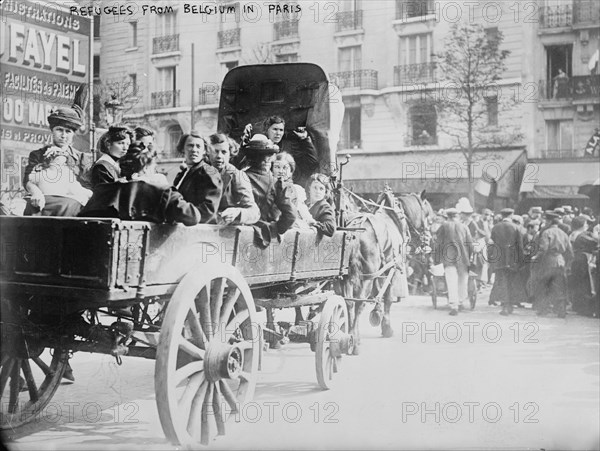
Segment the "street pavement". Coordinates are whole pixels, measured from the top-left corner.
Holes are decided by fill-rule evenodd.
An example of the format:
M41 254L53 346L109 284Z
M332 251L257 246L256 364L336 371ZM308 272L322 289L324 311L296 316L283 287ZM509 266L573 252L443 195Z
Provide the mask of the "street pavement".
M292 343L265 353L255 397L228 426L227 435L216 439L206 449L555 449L600 449L600 324L598 320L569 314L566 319L536 316L530 308L517 309L512 317L499 316L499 307L487 306L488 291L480 294L477 307L452 318L443 298L435 311L428 296L414 296L392 308L393 338L385 339L368 322L368 306L363 316L361 355L342 358L342 368L334 390L321 391L316 383L314 356L307 344ZM9 432L7 445L10 450L101 449L153 450L180 449L165 440L156 408L153 383L154 361L127 357L119 367L111 356L77 353L72 361L77 382L61 386L41 417L20 430ZM291 310L278 313L277 320L285 319Z

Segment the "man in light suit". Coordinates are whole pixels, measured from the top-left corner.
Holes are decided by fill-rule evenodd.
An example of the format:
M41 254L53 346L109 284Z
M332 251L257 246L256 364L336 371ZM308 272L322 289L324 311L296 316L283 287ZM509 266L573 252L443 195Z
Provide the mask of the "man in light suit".
M207 145L205 139L196 131L192 131L182 136L177 146L177 151L185 157L185 168L175 177L174 186L183 196L185 200L195 205L201 213L202 223L216 224L217 220L217 214L222 192L222 181L218 170L208 164L204 160Z

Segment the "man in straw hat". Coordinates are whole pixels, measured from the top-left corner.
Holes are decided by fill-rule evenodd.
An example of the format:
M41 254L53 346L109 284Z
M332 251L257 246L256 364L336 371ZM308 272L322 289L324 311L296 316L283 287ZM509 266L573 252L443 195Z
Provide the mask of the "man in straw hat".
M444 267L444 273L446 281L448 293L448 300L451 308L450 315L454 316L458 314L459 309L464 309L468 302L468 284L469 264L472 252L473 243L471 235L468 228L458 220L459 211L455 208L448 208L445 212L448 218L440 227L437 231L436 236L434 255L434 262L436 265L442 263Z

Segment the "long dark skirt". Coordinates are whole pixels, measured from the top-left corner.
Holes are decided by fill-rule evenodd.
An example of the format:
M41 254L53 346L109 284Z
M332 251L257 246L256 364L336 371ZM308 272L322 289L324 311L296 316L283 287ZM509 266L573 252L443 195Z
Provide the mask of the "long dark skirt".
M77 216L83 206L77 201L71 198L59 196L52 196L46 195L45 198L46 202L44 207L41 211L35 208L28 202L24 212L24 216L62 216L73 217Z

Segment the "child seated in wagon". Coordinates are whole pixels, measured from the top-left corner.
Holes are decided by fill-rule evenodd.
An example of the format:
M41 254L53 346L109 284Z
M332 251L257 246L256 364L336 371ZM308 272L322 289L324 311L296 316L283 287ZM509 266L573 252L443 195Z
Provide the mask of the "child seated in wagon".
M83 187L69 166L67 160L67 153L58 147L54 146L47 149L44 154L43 161L35 166L29 176L29 188L34 195L36 191L44 196L39 205L39 214L43 216L76 216L92 195L92 191Z

